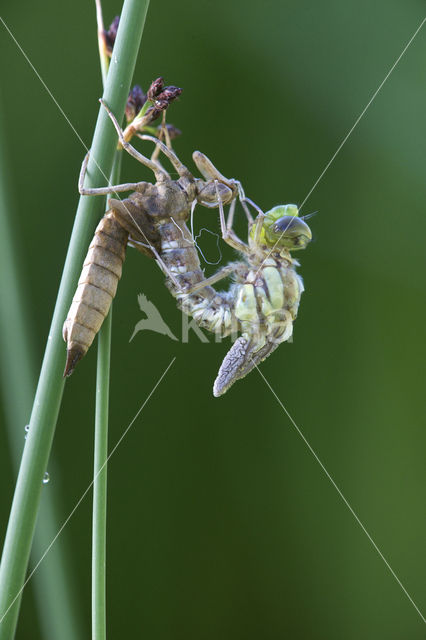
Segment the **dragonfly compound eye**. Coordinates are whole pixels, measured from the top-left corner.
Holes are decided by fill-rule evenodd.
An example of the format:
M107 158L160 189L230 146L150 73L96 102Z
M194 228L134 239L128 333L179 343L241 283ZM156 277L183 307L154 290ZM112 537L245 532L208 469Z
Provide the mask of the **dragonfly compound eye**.
M286 215L280 218L266 230L266 238L269 243L276 243L278 247L282 247L291 250L304 249L312 238L312 233L310 228L304 220L296 216Z

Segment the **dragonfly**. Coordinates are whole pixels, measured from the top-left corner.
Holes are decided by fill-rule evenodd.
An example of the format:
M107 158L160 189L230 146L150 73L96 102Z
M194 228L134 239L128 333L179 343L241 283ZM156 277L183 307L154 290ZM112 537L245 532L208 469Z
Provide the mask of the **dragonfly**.
M208 157L199 151L193 151L193 161L203 178L194 177L171 148L152 136L139 134L140 139L153 142L171 163L180 178L174 181L160 163L140 153L126 140L122 129L108 106L101 101L113 123L122 148L154 173L155 183L141 182L86 189L84 185L88 155L83 162L79 180L79 190L82 195L108 195L128 191L133 192L123 200L110 198L108 211L96 229L63 330L63 335L67 345L67 360L64 375L69 376L87 351L107 314L120 278L127 243L156 260L166 277L165 283L182 311L193 318L197 325L222 337L231 336L235 341L222 362L213 387L213 396L221 396L238 380L244 377L282 343L290 339L304 286L296 267L300 265L292 255L293 251L304 249L312 238L312 231L294 204L277 205L265 213L245 196L240 181L224 177ZM196 244L187 224L197 205L218 209L222 239L240 254L240 259L222 267L207 279L202 270ZM233 229L234 217L237 200L241 203L248 221L248 242L242 242ZM213 285L230 276L233 281L227 291L217 291ZM256 208L257 215L254 220L247 204ZM228 204L230 208L226 219L225 208Z

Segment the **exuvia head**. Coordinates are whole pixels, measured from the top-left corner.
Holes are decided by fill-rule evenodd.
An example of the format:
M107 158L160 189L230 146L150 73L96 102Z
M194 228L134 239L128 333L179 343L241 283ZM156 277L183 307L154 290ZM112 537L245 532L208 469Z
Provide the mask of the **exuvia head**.
M225 205L231 202L233 198L237 195L239 187L239 183L232 179L228 179L223 176L213 164L211 160L204 154L199 151L193 151L193 160L205 181L199 181L200 185L198 191L198 201L205 206L210 207L218 206L219 199Z
M204 206L214 208L218 206L219 199L223 205L230 203L235 196L235 194L231 187L219 181L211 181L206 183L200 180L198 183L198 191L197 200Z
M269 248L273 248L277 250L286 249L290 251L304 249L312 239L312 233L310 228L303 218L299 216L298 207L294 204L289 204L285 205L279 205L274 207L265 213L259 240L260 244L264 244ZM250 234L251 239L254 239L257 225L256 220L251 229Z

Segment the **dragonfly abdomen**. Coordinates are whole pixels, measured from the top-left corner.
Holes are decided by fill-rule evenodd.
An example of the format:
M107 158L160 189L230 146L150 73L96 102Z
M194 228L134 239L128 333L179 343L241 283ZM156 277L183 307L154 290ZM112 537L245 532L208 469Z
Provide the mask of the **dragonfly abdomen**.
M221 336L229 335L234 327L232 308L232 296L227 292L218 292L210 285L191 293L184 292L204 280L205 276L201 268L198 253L191 234L184 220L171 219L167 222L157 223L157 229L161 239L161 256L170 273L174 276L176 283L167 277L166 284L176 299L179 308L186 314L194 318L197 325Z
M190 288L204 279L204 275L201 269L199 258L191 235L184 221L178 219L170 218L166 221L155 221L156 229L160 238L160 251L161 257L170 274L174 276L174 282L169 276L166 281L166 284L176 298L180 291ZM214 290L210 287L206 287L202 292L203 297L210 297L215 294Z
M88 251L73 300L63 327L63 336L67 344L67 358L64 376L70 376L79 360L85 355L108 312L115 294L122 270L128 236L128 232L118 223L111 211L103 217L96 229L94 237Z
M218 336L224 337L230 334L232 331L237 332L240 327L233 313L233 303L227 292L214 292L214 297L203 297L204 288L197 293L187 294L184 293L177 296L177 305L182 311L193 318L197 325L214 333Z

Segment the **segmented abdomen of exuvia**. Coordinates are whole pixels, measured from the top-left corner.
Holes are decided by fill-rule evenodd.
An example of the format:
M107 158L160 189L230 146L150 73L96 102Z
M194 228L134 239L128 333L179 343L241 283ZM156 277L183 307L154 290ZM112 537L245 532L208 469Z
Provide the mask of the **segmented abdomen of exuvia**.
M156 220L155 224L161 240L161 256L169 271L173 274L178 286L169 278L166 279L166 285L177 300L177 306L186 314L192 316L199 326L223 336L228 335L233 328L232 321L232 296L227 292L217 292L213 287L209 286L200 289L193 293L184 293L184 291L202 281L205 277L201 268L197 250L190 232L183 220L169 218L164 220Z
M166 285L170 290L172 294L176 297L178 291L192 286L201 281L204 277L201 269L197 251L192 237L186 225L184 220L180 219L168 217L164 218L159 217L154 220L154 224L158 232L160 239L160 253L163 261L168 270L174 277L179 286L169 278L166 279ZM208 296L213 290L209 287L210 291L202 291Z
M109 211L102 219L96 228L94 237L88 251L73 300L63 327L63 337L67 344L67 358L64 376L70 376L78 362L85 354L102 324L109 310L117 288L118 282L121 276L127 241L129 233L115 220L113 213Z

